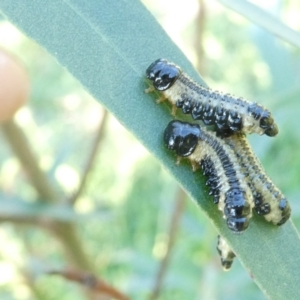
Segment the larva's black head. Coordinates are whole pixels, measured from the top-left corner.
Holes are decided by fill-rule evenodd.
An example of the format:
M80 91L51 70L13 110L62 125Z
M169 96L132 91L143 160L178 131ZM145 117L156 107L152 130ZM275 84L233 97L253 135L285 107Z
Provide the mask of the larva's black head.
M149 66L146 71L146 75L147 79L151 80L153 84L153 85L158 91L162 91L166 90L173 85L176 80L181 72L180 68L174 64L169 62L165 59L158 59Z
M191 124L185 122L177 121L171 121L166 128L164 132L164 142L168 149L176 151L176 154L183 157L191 155L194 151L197 145L200 134L200 126Z
M255 103L249 107L249 111L252 116L255 120L259 120L259 127L263 129L265 134L272 137L278 134L278 128L271 115L269 111L264 109L263 107Z
M265 112L262 116L259 123L261 128L264 129L265 134L272 137L278 134L278 128L274 120L271 116L269 112Z

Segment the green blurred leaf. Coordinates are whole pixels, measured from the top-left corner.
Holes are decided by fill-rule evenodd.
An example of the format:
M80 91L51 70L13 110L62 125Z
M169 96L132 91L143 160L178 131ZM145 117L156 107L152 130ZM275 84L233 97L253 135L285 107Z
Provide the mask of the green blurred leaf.
M298 299L298 283L300 276L300 263L298 256L300 249L300 240L294 225L290 222L279 228L266 223L261 219L254 217L249 229L241 236L234 235L229 231L212 201L207 195L203 178L199 173L193 174L189 166L184 164L179 167L175 166L173 156L164 149L162 142L162 131L171 118L168 107L164 105L158 106L154 103L155 96L145 95L144 90L147 86L143 77L145 70L151 62L162 56L175 62L201 83L204 84L190 64L139 1L88 1L84 3L78 0L63 1L59 0L44 2L36 0L1 0L0 9L5 16L21 30L44 47L65 67L76 77L89 92L112 112L161 162L174 176L202 208L221 234L227 238L244 266L267 296L273 299Z
M275 17L271 14L251 3L247 1L235 0L219 0L217 1L223 4L230 9L242 15L249 20L255 24L265 29L271 33L294 46L300 48L300 34L295 31L282 23L279 19Z

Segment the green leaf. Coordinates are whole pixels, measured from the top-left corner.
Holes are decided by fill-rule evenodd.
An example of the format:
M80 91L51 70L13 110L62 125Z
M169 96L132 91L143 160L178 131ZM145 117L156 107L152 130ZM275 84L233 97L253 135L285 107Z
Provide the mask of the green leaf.
M155 95L144 95L144 90L147 86L144 77L145 68L156 59L163 57L175 62L200 83L205 84L184 56L139 1L95 1L65 0L42 1L34 0L1 0L0 7L1 12L23 32L46 48L54 57L76 77L89 92L111 112L141 141L174 176L204 211L218 230L229 242L244 266L267 296L273 299L298 299L298 284L300 276L300 261L298 257L300 250L300 240L294 225L289 220L283 227L276 227L266 223L257 217L253 218L250 228L242 235L234 235L229 231L216 208L207 194L203 178L199 172L193 174L189 166L184 164L179 167L175 166L173 155L166 151L162 142L162 133L166 125L171 119L169 108L165 105L155 105Z
M221 3L230 9L238 13L246 18L255 24L263 28L278 37L294 46L300 48L300 34L284 24L277 18L271 14L255 5L247 1L235 0L216 0Z

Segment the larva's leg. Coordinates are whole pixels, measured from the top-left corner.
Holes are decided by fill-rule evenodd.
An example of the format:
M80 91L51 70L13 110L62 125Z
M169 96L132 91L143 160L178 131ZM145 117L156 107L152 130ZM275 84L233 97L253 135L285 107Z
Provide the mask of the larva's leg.
M177 155L176 165L179 165L181 161L182 157L178 156Z
M155 90L154 86L151 86L143 91L146 93L150 93L154 91Z
M199 167L200 166L196 163L198 162L191 161L192 171L195 172ZM177 156L176 163L176 165L179 165L181 162L182 158L181 156Z
M156 101L157 104L159 104L163 102L167 99L164 95L161 95Z
M191 162L192 170L194 173L199 167L199 166L196 162L192 161L194 162Z
M177 108L176 105L173 105L172 108L171 115L174 116L175 116Z

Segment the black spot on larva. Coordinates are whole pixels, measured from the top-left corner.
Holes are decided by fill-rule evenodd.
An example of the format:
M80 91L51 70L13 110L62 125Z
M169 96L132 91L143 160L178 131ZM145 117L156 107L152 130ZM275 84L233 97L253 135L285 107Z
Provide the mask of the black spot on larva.
M241 115L240 115L235 111L230 111L228 118L228 125L231 130L235 132L238 131L240 131L242 127L242 119Z
M212 105L206 104L204 108L203 115L203 121L205 125L211 125L215 123L215 111L214 107L210 106Z
M254 199L255 209L258 215L266 215L270 213L271 212L271 208L269 203L265 203L264 204L262 195L255 190L253 186L252 188L254 189L253 192Z
M264 203L258 206L255 206L255 209L258 215L266 215L270 213L271 211L270 204L268 203Z
M215 112L215 116L216 124L219 130L227 129L228 127L227 123L228 121L228 111L227 111L222 107L220 106L216 108Z
M193 107L193 102L192 98L186 98L183 103L182 108L183 113L186 114L190 113Z
M216 128L216 133L217 137L224 138L232 136L235 132L228 127L229 128L224 128L222 129Z
M200 162L200 166L203 171L203 175L206 176L216 176L217 174L217 172L212 161L209 157L205 156Z
M255 103L251 104L248 108L248 111L250 114L254 119L255 120L259 120L263 112L263 111L262 107Z
M217 174L217 172L212 161L209 157L206 157L200 161L200 166L203 172L203 175L207 177L206 185L210 187L209 195L213 196L214 200L213 201L216 205L219 201L220 191L219 181L219 178Z
M194 106L191 113L193 119L196 120L202 120L204 111L204 106L201 102L197 102Z
M176 105L177 108L182 108L184 101L184 100L185 99L181 98L177 100Z
M215 100L217 100L219 96L219 94L217 92L213 91L212 91L210 95L210 99Z

